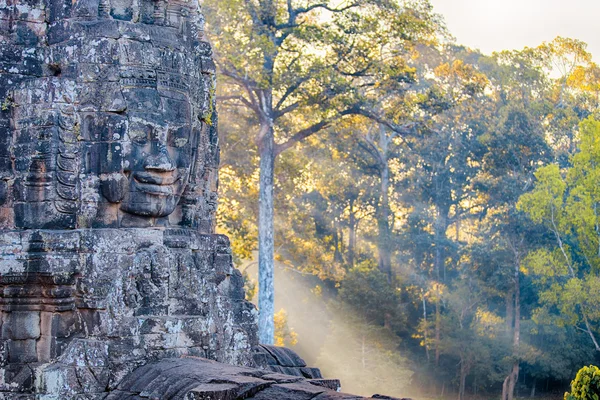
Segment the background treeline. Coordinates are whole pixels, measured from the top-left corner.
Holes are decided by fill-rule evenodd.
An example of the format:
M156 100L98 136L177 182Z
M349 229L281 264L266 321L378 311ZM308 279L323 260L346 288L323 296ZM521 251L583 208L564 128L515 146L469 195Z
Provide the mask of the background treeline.
M205 0L203 4L220 72L218 94L221 149L219 228L231 237L237 264L245 268L257 253L260 170L273 165L274 255L277 265L295 272L313 287L309 294L327 304L327 310L305 310L306 325L327 320L326 332L312 362L343 381L345 391L407 395L417 390L431 397L477 395L507 399L564 390L579 368L600 360L600 122L600 70L582 42L562 37L536 47L485 55L455 43L427 2L366 2ZM278 313L274 322L279 343L303 343L303 333L287 326L285 313ZM248 294L253 297L256 282L248 278Z

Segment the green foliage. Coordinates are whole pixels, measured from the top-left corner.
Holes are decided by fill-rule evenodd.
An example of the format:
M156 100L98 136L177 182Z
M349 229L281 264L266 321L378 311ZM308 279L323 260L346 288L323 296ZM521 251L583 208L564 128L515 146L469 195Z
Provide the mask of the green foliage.
M9 111L11 108L15 103L12 97L11 96L7 96L2 102L1 106L0 104L0 109L3 111Z
M580 129L581 140L577 154L572 156L570 165L562 172L557 165L551 165L538 169L535 175L537 179L535 187L531 192L522 196L518 204L519 208L527 212L534 221L547 227L555 239L553 248L547 247L531 252L527 258L526 264L539 283L539 297L541 305L534 313L533 318L538 322L552 321L560 326L567 325L585 325L584 329L597 348L595 333L590 324L600 322L600 279L598 275L600 264L600 240L598 235L600 220L598 209L600 202L600 191L597 183L600 176L600 124L591 118L581 122Z
M339 292L339 299L354 309L357 314L374 324L383 325L388 321L392 320L396 323L401 323L403 318L399 307L400 303L397 289L388 282L386 275L379 270L375 265L364 262L349 271L343 280L342 287Z
M564 394L564 400L600 400L600 369L595 366L591 365L588 367L584 367L580 369L571 384L571 391Z

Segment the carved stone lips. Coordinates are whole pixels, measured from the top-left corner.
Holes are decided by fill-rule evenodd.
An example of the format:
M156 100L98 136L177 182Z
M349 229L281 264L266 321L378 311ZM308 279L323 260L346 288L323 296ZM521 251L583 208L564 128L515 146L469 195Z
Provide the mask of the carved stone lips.
M162 174L143 172L138 172L133 175L135 186L141 191L151 194L166 196L175 194L175 184L180 180L180 175L176 172L166 174Z

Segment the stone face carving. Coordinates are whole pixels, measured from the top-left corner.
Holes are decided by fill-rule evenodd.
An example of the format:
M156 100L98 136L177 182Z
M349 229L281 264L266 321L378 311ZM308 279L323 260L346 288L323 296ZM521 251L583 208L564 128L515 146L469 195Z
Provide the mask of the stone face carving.
M218 144L214 127L214 69L210 47L202 37L203 21L196 1L116 0L89 1L46 0L24 1L17 0L4 7L0 16L2 42L0 76L0 131L2 138L0 157L0 202L4 210L0 223L2 228L63 229L112 227L179 226L197 228L206 233L213 232L214 212L210 203L216 190L216 170L218 166Z
M242 276L233 268L228 238L214 234L214 226L219 154L214 107L215 70L210 47L203 37L203 19L196 0L13 0L0 5L0 398L49 398L56 399L103 398L132 370L149 362L170 357L193 356L241 365L253 365L251 348L257 343L254 307L244 300Z

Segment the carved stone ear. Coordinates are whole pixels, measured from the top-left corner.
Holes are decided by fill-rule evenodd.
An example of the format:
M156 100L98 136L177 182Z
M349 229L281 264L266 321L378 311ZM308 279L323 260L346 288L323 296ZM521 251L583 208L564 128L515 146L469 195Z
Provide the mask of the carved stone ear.
M125 175L121 173L115 173L111 174L104 174L100 175L100 181L101 191L104 196L109 202L114 203L120 203L125 196L126 192L128 188L128 183L127 179Z

